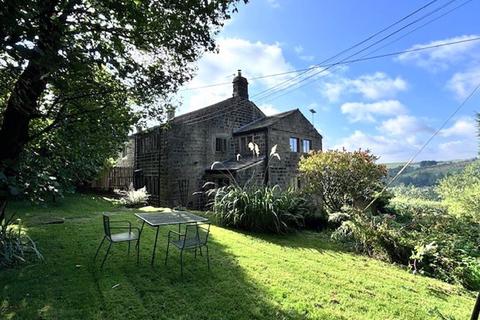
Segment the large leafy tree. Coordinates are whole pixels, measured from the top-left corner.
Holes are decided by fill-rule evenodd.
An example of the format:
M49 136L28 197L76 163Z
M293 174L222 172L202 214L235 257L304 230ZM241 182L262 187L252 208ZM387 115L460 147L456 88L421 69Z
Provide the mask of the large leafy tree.
M162 1L146 0L0 0L0 201L5 201L9 186L14 185L19 175L19 161L24 158L26 163L33 163L50 156L57 162L61 162L61 155L83 160L88 152L80 153L94 142L92 132L102 133L104 139L124 137L129 126L135 119L129 106L133 106L137 118L160 117L165 109L170 107L170 96L181 84L190 79L193 70L190 62L195 61L206 50L215 50L213 35L236 8L237 0L190 1L166 0ZM106 142L101 148L110 148Z

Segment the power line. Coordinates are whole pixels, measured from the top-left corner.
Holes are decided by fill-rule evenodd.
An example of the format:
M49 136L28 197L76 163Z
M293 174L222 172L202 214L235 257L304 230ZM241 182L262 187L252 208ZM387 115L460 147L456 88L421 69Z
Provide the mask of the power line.
M316 65L306 68L271 74L254 77L250 77L249 80L255 80L286 75L294 73L302 73L294 78L285 80L277 85L255 94L251 97L254 97L280 86L281 84L295 79L309 71L328 66L324 64L326 62L357 46L362 44L377 35L385 31L389 28L397 24L437 1L437 0L430 2L406 16L393 24L385 28L366 39L348 48ZM372 51L361 57L364 57L373 53L377 52L393 43L398 41L404 38L410 34L441 18L474 0L468 0L463 3L451 9L439 16L427 22L403 35ZM222 82L218 83L210 84L202 86L181 89L178 91L189 91L202 89L220 86L231 85L231 82Z
M382 54L374 56L357 58L358 59L345 60L347 61L332 64L327 66L329 68L342 65L346 65L358 62L371 60L381 58L400 55L415 52L431 49L452 45L480 40L480 37L473 38L456 41L434 45L416 48L400 51ZM313 80L295 88L293 90L287 91L268 100L262 102L268 102L281 97L285 95L290 93L291 91L299 89L308 85L318 80L319 79L313 79Z
M435 13L449 5L458 0L450 0L450 1L420 17L398 29L394 31L364 48L356 52L341 60L340 63L355 56L362 52L380 43L403 30L416 23ZM321 70L314 73L305 77L299 81L291 85L279 89L262 96L258 99L262 100L279 92L286 90L295 86L319 74L329 70L332 67L326 67ZM292 91L304 86L300 86L291 90Z
M384 32L402 22L424 9L436 2L438 0L434 0L429 2L423 6L417 9L400 19L393 23L370 36L363 40L353 45L346 49L345 49L331 57L324 60L318 64L313 67L306 70L300 74L290 79L285 80L276 85L273 86L254 95L253 97L261 95L273 90L289 82L293 81L298 78L305 74L314 68L319 66L331 60L336 58L349 51L369 41Z
M367 205L363 211L366 211L386 190L403 172L413 161L426 147L444 128L448 123L463 107L469 100L473 97L480 87L480 81L475 88L471 92L450 115L434 133L425 142L415 153L403 167L399 171L385 186L380 193L376 195L374 199Z
M473 38L455 41L433 45L416 48L400 51L392 52L374 56L367 57L348 60L341 62L333 63L325 66L328 67L332 67L342 65L346 65L354 63L376 59L394 56L413 52L417 52L431 49L464 43L478 41L480 40L480 37ZM229 109L223 109L213 113L207 118L199 120L195 119L196 120L187 121L186 124L194 124L209 120L215 118L215 115L229 110L234 107L238 106L238 103L234 103L227 108ZM282 95L288 94L290 92L287 92ZM276 98L281 96L281 95Z

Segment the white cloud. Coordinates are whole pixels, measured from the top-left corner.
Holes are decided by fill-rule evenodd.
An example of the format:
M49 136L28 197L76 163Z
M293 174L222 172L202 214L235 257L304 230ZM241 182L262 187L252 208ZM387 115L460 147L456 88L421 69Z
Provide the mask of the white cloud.
M480 65L464 72L458 72L453 75L447 84L447 88L454 92L459 99L463 99L467 97L474 89L478 84L480 77Z
M198 62L198 72L194 79L185 87L190 88L199 87L215 83L223 83L232 81L237 69L242 69L242 73L247 79L264 75L269 74L281 73L293 70L293 68L285 59L281 46L277 43L269 44L258 41L256 42L251 42L247 40L235 38L220 38L217 42L219 50L218 53L207 52ZM199 109L232 96L232 87L228 85L208 88L187 92L186 101L183 107L180 108L179 113L183 113ZM250 95L252 95L252 86L260 85L270 87L288 78L284 77L272 77L255 80L249 80Z
M396 60L404 62L411 62L430 71L435 71L447 69L452 64L468 58L480 58L479 42L474 41L445 46L427 50L407 53L405 53L397 57ZM446 43L466 40L478 37L478 35L464 35L441 40L433 41L429 43L419 44L413 46L409 49L416 49L422 47L440 45Z
M372 103L352 102L344 103L341 107L342 114L346 114L351 122L375 122L375 116L389 116L402 114L406 113L406 108L397 100L385 100L376 102Z
M279 109L274 106L270 104L263 104L258 107L263 111L261 112L264 112L266 116L270 116L281 112Z
M400 136L409 136L408 138L412 143L416 142L415 135L420 132L432 132L433 130L420 120L414 116L408 115L399 115L394 118L389 119L382 122L382 124L377 128L381 132L389 135Z
M431 159L444 159L446 160L461 159L475 158L478 154L478 148L477 139L460 139L439 143L437 151L434 156L433 154Z
M380 135L369 135L357 129L353 134L345 138L341 139L340 143L334 146L334 149L339 149L344 148L351 151L360 149L365 150L367 149L377 156L381 156L380 161L383 162L390 162L404 160L408 158L414 151L416 147L406 143L399 143L398 139L393 139Z
M440 131L440 135L444 137L467 137L473 140L477 139L477 128L476 123L474 119L469 117L465 117L457 120L451 127L444 129Z
M347 137L341 139L339 143L334 146L334 149L346 148L348 150L368 149L374 154L380 157L379 162L390 162L407 161L416 153L425 141L424 139L417 139L414 135L408 138L400 136L387 137L382 135L370 135L358 130ZM450 140L443 140L436 139L415 158L415 161L428 160L448 160L472 158L476 157L478 148L477 139L466 138Z
M338 100L342 94L354 93L362 95L364 98L373 100L378 99L391 98L396 96L400 92L406 90L408 86L406 81L400 77L392 78L382 72L378 72L371 74L363 75L355 79L352 79L344 77L339 77L335 82L325 82L321 89L323 95L333 102Z

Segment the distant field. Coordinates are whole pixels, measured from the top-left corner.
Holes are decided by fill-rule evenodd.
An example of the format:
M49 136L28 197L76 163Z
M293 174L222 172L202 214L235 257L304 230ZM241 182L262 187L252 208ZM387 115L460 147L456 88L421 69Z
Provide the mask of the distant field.
M413 163L406 168L406 169L397 179L392 185L393 186L401 184L412 185L419 187L430 186L437 184L439 180L447 175L461 171L469 164L477 159L469 159L467 160L439 161L425 161ZM395 163L386 163L388 171L388 179L390 179L397 174L405 163L406 162L399 162Z

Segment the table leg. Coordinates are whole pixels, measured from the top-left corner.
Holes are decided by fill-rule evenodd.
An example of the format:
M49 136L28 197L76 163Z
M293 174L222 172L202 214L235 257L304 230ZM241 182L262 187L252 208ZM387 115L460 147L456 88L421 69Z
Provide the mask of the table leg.
M154 262L156 251L157 242L158 238L159 230L159 226L157 226L156 234L155 239L153 251L152 256L151 262L151 266L155 265L154 264Z
M180 240L181 228L181 223L179 223L178 226L178 232L179 236L178 234L178 240Z
M139 235L138 236L140 240L141 234L142 234L145 222L143 219L143 221L140 229ZM139 241L137 241L136 246L137 250L139 246Z

